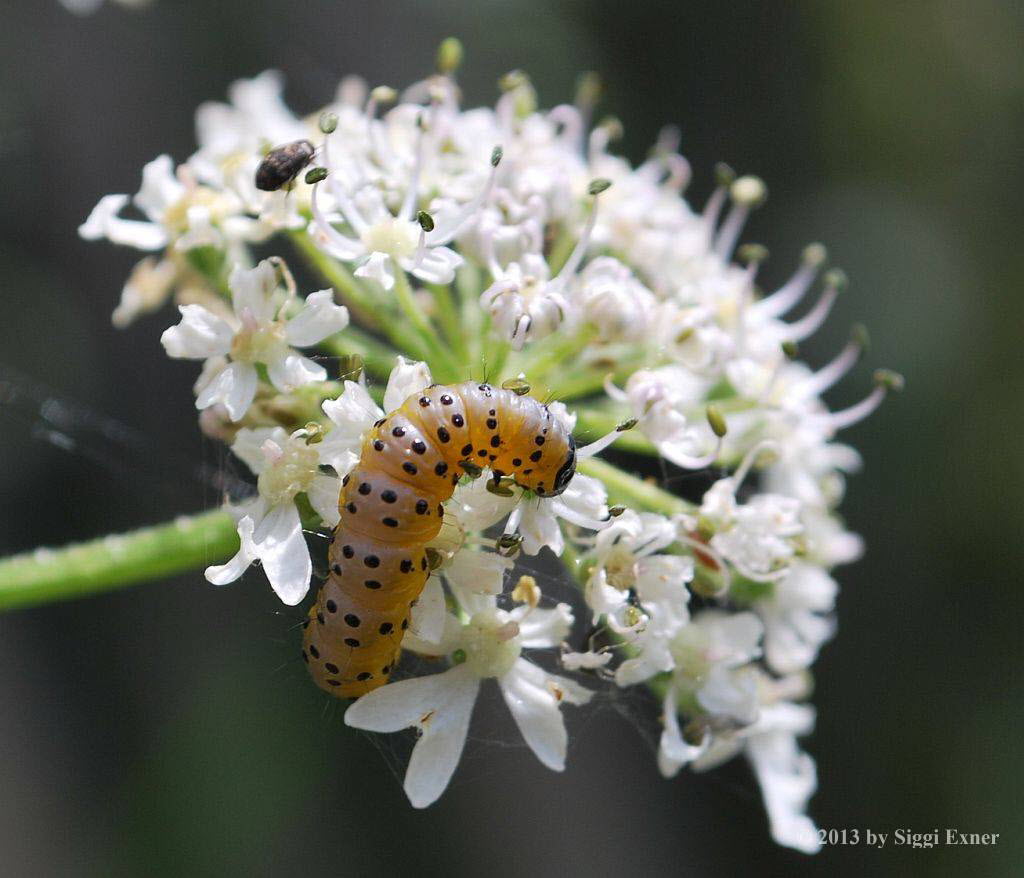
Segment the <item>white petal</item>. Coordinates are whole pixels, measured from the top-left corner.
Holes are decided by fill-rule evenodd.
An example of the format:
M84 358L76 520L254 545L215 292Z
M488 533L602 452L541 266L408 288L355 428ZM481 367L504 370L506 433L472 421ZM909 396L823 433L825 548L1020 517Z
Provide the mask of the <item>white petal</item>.
M409 361L399 355L395 366L390 373L383 400L385 412L390 412L397 408L411 396L419 393L432 383L431 373L426 363L419 361Z
M321 461L333 467L340 476L346 474L359 459L363 435L384 413L375 403L361 384L345 380L343 393L336 399L323 401L322 409L334 425L319 446Z
M390 291L394 285L394 270L391 258L385 253L375 252L370 254L366 261L354 271L355 276L376 281L386 290Z
M536 500L532 502L524 502L522 515L518 530L523 538L522 549L527 555L535 555L545 546L549 546L556 555L560 555L565 546L561 529L553 512L551 501Z
M747 745L747 754L761 789L769 819L771 834L776 843L808 853L816 853L821 847L815 823L804 813L809 799L816 789L817 783L815 764L809 755L800 751L792 734L776 732L752 737Z
M227 409L231 420L238 421L244 416L255 396L258 378L256 370L251 364L232 362L212 379L201 392L197 398L196 407L201 410L217 403L223 403Z
M240 318L247 313L260 325L266 324L274 319L275 311L273 296L278 284L277 267L269 260L264 260L252 269L246 269L236 266L229 277L229 286L232 292L232 304L235 314Z
M285 393L291 392L299 387L326 379L326 370L312 360L286 348L289 352L275 361L266 363L268 376L276 388Z
M131 246L141 250L160 250L167 246L168 239L163 227L153 223L121 219L117 214L128 203L128 196L119 194L104 196L79 228L79 235L87 240L96 240L106 238L116 244Z
M293 502L288 501L274 505L257 527L253 537L253 542L271 586L280 599L289 606L297 605L305 596L308 591L312 568L309 552L303 536L299 514Z
M323 473L319 473L314 476L312 484L306 493L311 505L326 525L332 527L337 525L339 518L338 502L341 488L340 479L336 476L327 475Z
M346 307L334 304L334 291L329 289L313 293L308 296L301 311L288 321L286 328L286 338L289 344L298 347L305 347L313 345L345 328L349 322L349 315Z
M238 523L237 529L240 540L240 547L235 556L223 565L206 567L205 576L208 581L216 585L224 585L235 581L241 577L256 558L257 553L252 541L252 537L254 530L254 522L252 516L244 516Z
M179 201L185 195L185 186L175 177L173 161L168 154L158 156L143 167L141 188L134 198L135 203L153 222L161 222L167 208Z
M425 641L437 643L441 640L445 626L446 608L443 588L439 577L430 576L411 614L411 628L419 638Z
M758 691L758 679L756 673L746 673L744 669L732 670L717 663L710 668L705 682L697 693L697 701L710 713L721 716L735 718L739 723L750 724L757 719L759 710Z
M240 428L231 446L232 453L241 459L254 474L258 475L265 469L267 461L263 449L265 442L269 439L273 440L279 447L283 447L289 435L282 427L261 427L259 428Z
M521 643L524 648L544 648L557 646L567 638L571 629L574 619L571 607L565 603L559 603L554 609L546 609L538 607L527 613L519 623Z
M372 731L391 732L414 726L423 731L414 747L405 778L405 790L413 807L422 808L434 802L446 788L457 765L464 746L473 707L479 687L479 681L464 663L440 674L394 682L365 695L346 710L345 719L346 725Z
M567 734L559 706L560 702L556 694L560 690L549 685L549 678L546 672L520 657L511 670L498 680L502 694L523 737L540 761L547 767L556 771L563 771L567 744Z
M175 249L182 252L202 247L210 247L221 248L225 242L222 233L213 225L211 211L207 206L196 205L189 208L186 213L187 231L178 238L173 245Z
M463 263L463 258L449 247L432 247L418 264L413 265L411 259L407 268L418 278L428 283L443 284L451 283L455 275L455 270Z
M486 552L464 547L454 555L449 564L441 572L461 604L465 602L466 593L500 594L503 588L505 574L514 567L514 560L502 557L495 552Z
M659 770L664 777L673 777L683 765L690 763L706 749L705 745L691 745L683 739L679 725L676 705L675 688L670 685L663 703L662 719L664 728L659 742L658 761Z
M118 328L124 328L132 323L139 315L156 310L164 304L170 295L179 270L170 259L159 259L151 256L143 259L134 267L122 290L120 301L112 314L112 324Z
M179 305L181 316L179 324L169 328L161 335L161 342L168 355L174 358L204 359L229 353L234 334L233 329L220 317L214 314L201 305Z

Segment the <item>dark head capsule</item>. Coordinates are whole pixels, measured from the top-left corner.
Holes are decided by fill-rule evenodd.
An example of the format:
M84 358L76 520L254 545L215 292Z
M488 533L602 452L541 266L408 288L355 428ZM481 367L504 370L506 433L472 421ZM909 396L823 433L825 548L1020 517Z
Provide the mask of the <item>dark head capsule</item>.
M307 140L300 140L274 148L267 154L256 169L255 178L255 186L262 191L275 191L290 183L312 159L315 151L313 145Z

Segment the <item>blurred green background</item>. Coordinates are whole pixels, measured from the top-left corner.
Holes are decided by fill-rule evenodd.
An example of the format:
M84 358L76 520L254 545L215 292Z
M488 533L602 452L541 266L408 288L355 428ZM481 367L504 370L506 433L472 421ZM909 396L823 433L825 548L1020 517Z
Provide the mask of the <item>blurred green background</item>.
M531 72L545 106L570 99L578 71L597 69L607 84L601 110L624 120L624 152L639 159L664 123L678 123L694 170L693 199L705 198L716 159L765 177L772 195L746 235L772 249L764 281L782 281L807 241L822 239L853 280L828 327L804 349L812 364L831 356L856 320L869 324L874 342L868 361L830 397L837 408L864 394L874 364L905 372L909 390L845 437L864 451L866 470L852 480L844 513L869 546L864 560L841 571L840 630L818 664L818 731L806 744L817 760L821 787L810 811L822 827L1000 832L997 847L924 850L834 848L812 859L773 846L753 778L740 762L710 775L661 780L629 700L610 700L571 716L573 744L565 776L548 773L517 740L495 700L480 704L467 758L440 804L423 813L409 808L400 788L402 745L351 732L294 662L297 612L282 608L257 574L233 588L213 589L198 574L95 598L0 616L0 870L5 875L487 875L983 875L1018 875L1022 858L1022 531L1023 251L1024 15L1020 2L746 3L572 0L390 2L161 2L139 14L109 4L91 18L72 17L53 0L5 2L0 42L0 276L3 280L0 361L94 411L116 417L148 437L132 456L111 447L67 453L40 439L22 412L0 407L0 552L105 534L217 504L216 491L180 476L180 460L222 469L222 453L199 437L190 403L191 366L166 360L157 340L170 312L118 334L108 318L136 253L79 241L75 229L101 194L136 191L141 165L164 150L183 161L193 149L192 112L204 99L222 99L231 80L275 66L286 72L292 107L306 113L328 100L340 75L358 71L373 82L403 85L429 71L438 40L455 33L467 44L462 80L469 103L491 102L499 74L518 66Z

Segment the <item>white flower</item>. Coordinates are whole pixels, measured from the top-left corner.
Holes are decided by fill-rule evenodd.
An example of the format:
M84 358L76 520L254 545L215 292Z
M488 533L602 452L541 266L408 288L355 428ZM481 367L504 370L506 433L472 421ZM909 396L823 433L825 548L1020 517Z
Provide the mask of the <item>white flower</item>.
M707 424L703 422L703 407L698 408L709 386L706 380L679 366L665 366L654 370L640 369L631 375L623 391L608 384L607 391L612 398L628 403L638 421L637 426L657 448L660 454L673 463L686 468L703 468L713 462L717 456L719 445ZM690 420L694 409L701 411L702 421L696 423Z
M825 570L812 564L798 561L791 565L787 574L773 584L770 597L757 601L753 606L765 625L764 646L767 665L778 674L789 674L808 668L816 658L820 648L835 632L835 619L825 615L834 609L838 586Z
M523 648L555 647L566 637L573 618L567 604L548 611L523 605L510 612L497 609L494 596L476 596L465 609L469 616L465 624L449 614L443 640L435 646L407 636L407 647L433 656L451 655L458 663L442 673L395 682L363 696L345 712L346 725L373 731L392 732L414 726L420 733L407 769L404 787L411 803L420 808L430 805L441 795L448 784L461 756L481 681L494 678L523 738L544 765L559 772L564 768L568 735L559 708L563 703L584 704L591 694L571 680L544 671L521 656Z
M596 325L603 341L618 341L635 342L644 340L651 327L657 302L653 294L641 284L630 269L618 260L610 257L598 257L588 264L573 287L572 300L579 319Z
M588 249L597 215L597 192L602 190L594 190L595 196L590 216L582 230L574 248L557 274L553 278L546 257L538 251L524 253L515 261L503 266L497 256L496 228L490 227L482 230L483 256L494 282L481 294L481 304L490 311L496 333L510 341L514 349L521 350L527 341L542 338L554 332L566 319L568 305L567 294ZM535 244L539 248L542 243L538 234Z
M694 576L693 558L657 553L676 541L676 524L663 516L627 510L597 534L594 555L596 563L587 582L585 593L588 604L594 612L594 622L603 614L610 628L624 637L636 654L622 663L616 671L616 681L621 686L632 685L675 666L669 647L670 639L689 620L688 603L690 595L686 585ZM631 591L643 612L642 619L632 623L622 617L628 606Z
M112 315L112 324L118 328L124 328L131 324L138 316L158 309L167 301L178 278L178 270L171 260L146 257L136 264L123 288L120 301Z
M539 253L527 253L518 261L496 270L494 283L483 292L480 303L490 312L496 334L511 341L514 349L521 350L527 341L551 335L565 319L568 307L564 292L564 280L559 277L552 279L547 262Z
M700 510L701 518L715 527L715 532L709 544L730 562L743 576L761 581L777 578L784 573L795 552L793 538L801 534L800 503L797 499L774 494L757 494L744 504L737 503L735 496L737 482L735 477L727 477L716 482L705 494Z
M239 429L231 450L258 476L258 495L234 511L239 518L238 529L241 545L238 553L225 564L206 568L206 578L218 586L237 580L254 561L259 560L274 590L285 604L294 605L301 601L308 589L312 568L295 499L299 493L305 493L314 509L328 526L334 526L338 520L337 502L340 491L340 478L320 472L321 458L317 443L309 443L306 431L301 429L290 435L280 428Z
M175 249L184 251L207 246L221 249L240 241L256 241L262 236L254 222L243 216L243 204L231 194L197 185L184 168L176 176L172 159L167 155L161 155L144 166L142 186L133 199L135 206L146 216L146 221L125 219L119 214L129 202L129 196L121 194L109 195L102 198L79 229L79 235L88 240L107 239L114 243L151 251L163 249L173 244Z
M464 260L447 245L461 229L462 221L440 224L418 220L417 190L422 161L422 136L417 138L416 154L410 180L397 215L390 210L383 196L376 190L365 188L359 191L357 197L346 191L331 163L328 135L323 148L323 163L330 169L327 181L313 186L311 203L316 229L316 238L326 252L339 259L358 263L355 274L375 281L387 291L395 285L395 266L428 283L447 284L453 280L455 270ZM322 185L328 188L340 213L337 217L327 215L320 205L320 192ZM347 237L333 225L335 219L344 220L357 237Z
M679 696L694 699L701 709L713 714L730 718L745 725L757 718L758 696L755 678L742 667L761 655L763 624L755 614L748 612L729 613L714 609L706 609L696 614L690 623L680 628L668 645L674 661L673 684Z
M389 378L384 395L384 410L378 406L361 383L345 380L342 395L334 400L326 400L321 407L332 423L332 427L320 445L320 453L325 462L330 464L339 475L346 475L359 460L364 434L384 415L398 407L410 396L422 390L432 383L431 373L424 362L408 361L399 356Z
M607 491L598 479L576 473L562 494L552 497L525 496L521 490L514 490L511 497L498 496L486 490L486 480L480 479L457 488L451 504L451 510L459 519L467 531L481 532L507 517L505 532L509 534L518 532L522 539L521 548L526 554L534 555L546 546L557 555L562 554L565 544L559 520L592 530L600 530L608 522Z
M776 843L808 853L816 853L820 848L817 828L806 814L807 803L818 786L814 759L799 749L795 738L811 733L815 722L815 712L810 706L780 701L762 707L757 721L748 726L718 737L697 756L693 764L694 770L705 770L716 766L742 751L750 762L760 787L768 815L771 834Z
M289 392L300 386L327 378L324 368L298 353L293 346L310 346L343 329L348 323L347 308L333 304L333 290L323 290L309 295L298 312L288 319L285 314L292 297L279 292L278 271L273 261L265 260L251 270L236 268L230 278L233 312L231 320L220 317L201 305L179 305L182 318L179 324L165 331L160 339L168 354L174 358L205 359L226 357L221 367L209 375L196 400L196 407L201 410L218 403L225 405L232 420L237 421L244 416L255 396L258 382L257 364L265 366L271 383L281 392Z

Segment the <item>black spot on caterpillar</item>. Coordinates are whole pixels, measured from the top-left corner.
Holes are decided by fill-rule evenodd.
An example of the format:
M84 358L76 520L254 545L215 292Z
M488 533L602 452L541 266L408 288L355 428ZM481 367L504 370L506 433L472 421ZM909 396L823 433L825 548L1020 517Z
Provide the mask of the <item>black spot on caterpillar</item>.
M338 506L345 513L332 537L329 553L331 571L308 615L319 624L304 626L304 655L315 683L336 697L357 697L386 683L399 656L403 634L408 627L407 609L417 600L430 574L425 548L441 529L443 502L451 497L457 479L438 478L468 459L475 449L490 448L488 466L513 479L517 485L549 497L563 492L575 471L575 445L571 436L538 400L503 389L469 382L451 386L434 386L412 396L365 435L359 461L343 483ZM529 453L543 435L544 453L539 460ZM494 442L494 418L501 424L501 438ZM367 567L374 571L372 580L366 578ZM359 639L352 637L354 627L359 627Z

